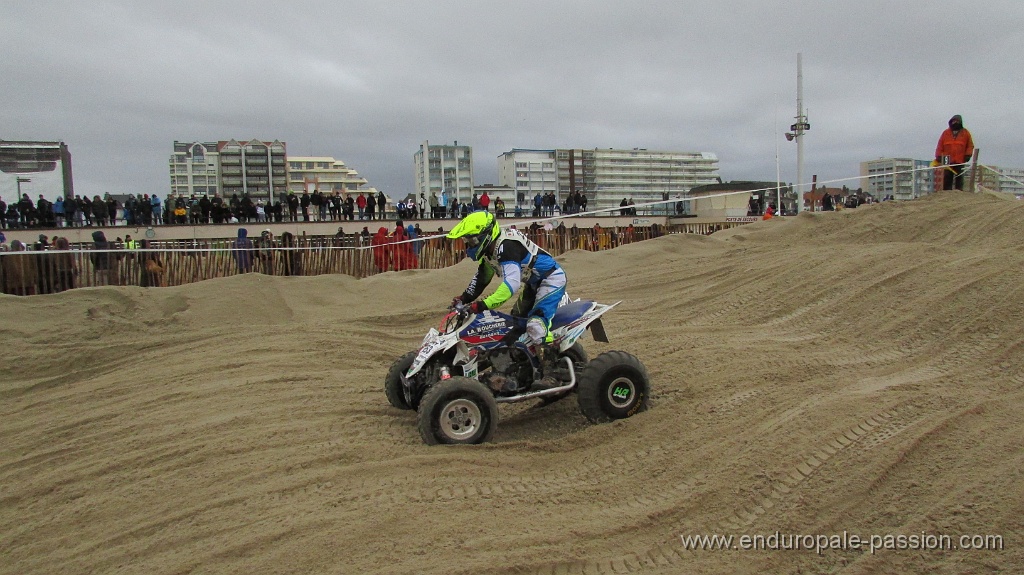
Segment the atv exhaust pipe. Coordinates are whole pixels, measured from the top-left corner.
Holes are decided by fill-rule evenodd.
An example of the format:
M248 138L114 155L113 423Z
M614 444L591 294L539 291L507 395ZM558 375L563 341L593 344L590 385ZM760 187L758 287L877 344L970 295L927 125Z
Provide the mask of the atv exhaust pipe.
M564 385L544 390L541 390L508 397L495 397L496 403L514 403L536 398L557 394L572 390L576 384L575 368L570 357L562 357L569 369L570 381Z

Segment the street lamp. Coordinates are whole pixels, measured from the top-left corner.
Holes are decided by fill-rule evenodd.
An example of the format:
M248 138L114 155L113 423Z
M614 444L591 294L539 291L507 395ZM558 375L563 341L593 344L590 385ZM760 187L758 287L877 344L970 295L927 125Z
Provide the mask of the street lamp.
M797 53L797 110L796 123L790 126L791 131L785 134L787 141L796 141L798 149L797 154L797 187L796 210L798 214L802 210L803 194L803 139L804 133L810 129L810 125L804 112L803 103L802 60L802 53Z
M27 183L31 182L31 178L18 177L16 178L17 190L17 197L16 201L18 201L22 198L21 185L23 183Z

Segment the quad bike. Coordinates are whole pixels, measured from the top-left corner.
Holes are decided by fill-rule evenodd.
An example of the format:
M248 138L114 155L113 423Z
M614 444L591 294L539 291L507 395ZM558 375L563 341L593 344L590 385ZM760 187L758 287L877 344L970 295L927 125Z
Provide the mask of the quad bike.
M390 404L400 409L418 411L417 422L421 437L428 444L474 444L488 441L496 429L498 418L497 404L537 399L549 404L576 392L581 411L589 420L596 423L629 417L646 409L650 393L649 378L645 367L635 356L623 351L607 351L590 360L578 340L588 328L596 341L608 342L600 317L619 303L608 305L586 300L578 300L559 307L551 323L552 347L558 350L558 368L554 374L557 385L540 385L540 359L524 334L526 319L491 310L474 315L468 306L458 305L450 310L438 328L431 328L418 350L408 352L393 363L385 379L385 393Z

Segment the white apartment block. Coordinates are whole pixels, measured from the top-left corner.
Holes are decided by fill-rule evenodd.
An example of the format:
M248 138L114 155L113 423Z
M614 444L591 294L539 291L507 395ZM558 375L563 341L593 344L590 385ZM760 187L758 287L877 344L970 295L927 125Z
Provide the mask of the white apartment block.
M556 194L561 204L566 194L576 190L585 193L588 199L588 211L618 207L622 199L631 199L637 204L660 201L666 193L669 198L684 196L693 187L720 182L717 155L706 152L657 151L640 148L628 149L595 149L560 149L555 151L559 186Z
M991 190L1020 196L1024 195L1024 169L1014 168L1005 168L997 166L979 166L979 176L975 185ZM964 178L970 178L969 169Z
M543 150L513 149L498 156L499 185L511 188L515 195L505 200L507 205L524 204L531 206L534 196L538 193L545 195L552 192L559 196L559 178L556 160L556 150Z
M219 155L217 151L218 142L181 142L175 141L172 155L169 160L171 191L175 196L188 197L193 195L200 196L206 195L211 196L219 193Z
M280 141L266 142L255 140L244 142L229 140L214 142L174 142L174 150L169 161L172 194L186 197L219 194L227 199L236 194L239 198L247 194L254 200L270 201L272 197L287 192L286 144Z
M935 190L935 171L930 165L930 160L918 160L907 158L881 158L860 163L861 190L879 200L888 196L898 200L911 200L928 194Z
M617 208L623 198L632 199L637 204L662 200L664 193L671 198L684 195L693 187L719 182L718 158L713 153L657 151L642 149L596 149L558 149L548 150L514 149L499 156L499 184L515 188L517 199L531 205L535 195L554 192L560 206L570 192L580 191L588 197L588 210Z
M347 167L345 163L332 157L295 157L287 157L288 169L288 191L300 195L304 192L312 192L317 189L322 193L330 194L336 191L343 194L352 191L362 191L362 186L367 185L367 180L359 175L355 169Z
M470 201L473 193L473 167L472 148L468 146L459 146L456 140L453 145L431 145L428 141L424 141L414 156L416 195L422 194L429 198L431 194L436 194L440 199L443 191L448 197L456 198L461 202Z

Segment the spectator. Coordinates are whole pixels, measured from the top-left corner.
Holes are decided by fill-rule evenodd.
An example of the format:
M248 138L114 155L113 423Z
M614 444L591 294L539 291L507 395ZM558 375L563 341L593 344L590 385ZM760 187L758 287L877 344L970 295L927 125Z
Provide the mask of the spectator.
M299 202L302 212L303 221L306 222L310 221L309 208L311 204L311 198L308 192L308 190L304 190Z
M91 206L94 220L97 225L102 227L106 226L109 212L106 204L98 195L94 195Z
M294 236L291 232L284 232L281 237L281 241L283 250L284 271L284 275L297 276L302 275L302 256L301 251L295 249L296 243Z
M946 167L942 170L943 176L943 190L963 190L963 176L966 162L974 155L974 144L970 132L963 125L961 115L954 115L948 122L948 128L940 135L935 154L936 163Z
M94 277L96 285L118 285L118 263L120 258L115 252L115 246L108 242L102 230L97 230L92 233L94 243L93 248L94 251L90 255L94 271Z
M356 198L355 202L358 210L358 220L365 220L365 211L367 203L366 197L364 193L360 192Z
M165 274L165 266L158 252L151 250L151 242L145 239L141 241L140 256L140 281L139 285L142 287L166 287Z
M4 289L7 294L26 296L36 294L36 287L38 272L36 255L27 253L25 244L18 240L12 240L11 245L11 252L21 252L16 255L7 255L2 258L2 276Z
M440 202L437 196L436 192L432 192L431 196L428 201L429 201L430 211L430 218L435 219L439 218L439 212Z
M372 221L374 218L377 201L376 197L372 194L369 194L366 200L366 213L367 219Z
M260 238L256 242L256 246L263 273L270 275L275 275L277 268L275 254L273 233L270 229L266 229L261 232Z
M354 200L351 194L346 193L342 202L342 220L353 221L354 219Z
M390 249L391 239L388 235L386 227L380 227L378 231L372 238L370 242L375 267L378 272L383 272L388 271L390 264ZM368 232L364 226L364 233Z
M247 237L247 228L238 228L238 233L237 238L233 245L234 255L239 273L248 273L252 272L253 253L253 241Z
M394 264L395 271L401 271L407 269L412 269L414 266L412 261L414 257L412 250L411 243L406 241L409 239L406 234L406 230L400 226L395 229L392 239L393 245L391 251L391 258Z
M822 211L834 211L834 207L832 195L827 192L825 192L822 198Z
M293 222L297 221L298 217L299 199L295 196L294 192L289 192L287 198L287 202L289 214L289 220Z
M70 251L70 244L67 238L63 237L58 237L54 243L55 251L49 255L54 259L55 275L55 281L53 286L54 292L60 292L76 288L75 278L78 273L76 262L73 255Z

